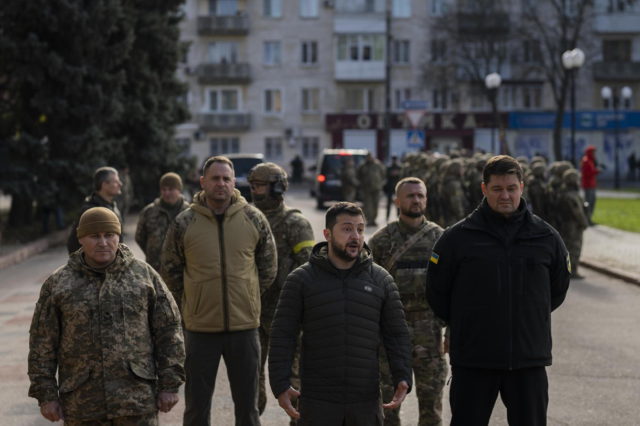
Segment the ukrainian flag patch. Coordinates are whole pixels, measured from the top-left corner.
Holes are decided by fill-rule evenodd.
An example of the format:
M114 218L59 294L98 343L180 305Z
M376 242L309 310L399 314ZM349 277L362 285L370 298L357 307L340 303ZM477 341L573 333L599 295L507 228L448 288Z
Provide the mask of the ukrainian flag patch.
M439 259L439 255L437 253L433 252L432 253L430 258L430 262L435 263L433 264L438 264Z

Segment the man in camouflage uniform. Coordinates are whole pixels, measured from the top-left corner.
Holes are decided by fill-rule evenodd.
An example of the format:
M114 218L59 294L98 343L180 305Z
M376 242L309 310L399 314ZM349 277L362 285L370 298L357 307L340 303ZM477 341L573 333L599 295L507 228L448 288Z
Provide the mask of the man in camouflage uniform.
M195 195L190 207L178 215L170 227L163 246L161 265L162 275L180 306L185 327L186 371L185 399L186 404L183 422L184 426L209 425L211 405L220 358L224 359L235 409L236 425L260 425L258 405L258 387L261 355L259 339L260 313L260 298L274 282L277 270L277 250L268 221L259 209L249 204L235 187L235 175L233 163L225 156L210 157L204 164L200 183L203 190Z
M425 185L421 179L409 177L400 180L396 187L396 204L400 212L399 219L389 224L375 233L369 242L374 261L389 271L398 286L412 340L413 370L420 412L418 425L442 425L442 398L447 372L447 368L443 346L443 322L435 317L426 300L424 283L426 279L426 270L433 246L443 232L442 228L424 217L427 201L427 191ZM390 399L394 392L388 366L385 359L381 364L382 391L384 400ZM387 413L384 425L399 425L400 421L397 409Z
M533 213L548 221L548 202L548 184L545 177L546 167L544 163L540 162L537 162L532 164L530 175L526 179L525 187L527 196L526 199L528 201Z
M109 167L99 167L94 173L93 180L94 192L90 195L86 197L80 209L77 219L71 228L67 242L67 248L70 255L81 247L76 234L76 230L80 216L86 211L93 207L104 207L113 211L119 219L122 225L122 216L115 200L116 197L121 193L122 183L119 178L118 172L115 168Z
M188 203L183 199L182 192L183 186L182 181L179 175L170 171L162 176L159 183L160 189L160 197L155 200L144 208L140 214L136 230L135 239L145 254L146 260L156 271L160 272L160 260L163 242L170 225L178 214L189 207Z
M129 248L118 242L121 229L119 218L109 209L98 207L87 210L81 217L76 231L82 248L71 254L66 265L58 269L43 284L31 323L28 368L31 384L28 395L38 400L42 416L51 421L64 420L65 425L105 424L158 425L157 410L168 412L178 401L177 391L184 380L184 348L179 311L171 294L158 274L146 263L135 259Z
M376 221L378 210L380 195L386 180L386 170L380 161L376 159L369 152L364 162L358 167L357 174L358 181L361 183L360 188L362 193L363 207L364 212L367 219L367 226L377 226Z
M462 180L462 162L456 159L449 162L445 170L445 175L440 186L441 196L440 198L442 213L441 221L443 228L454 224L465 217L465 204L466 200Z
M359 184L356 175L356 170L354 160L352 156L344 156L343 159L341 171L341 178L342 194L343 200L351 202L356 202L357 189Z
M584 231L589 225L588 218L584 206L584 200L580 194L580 177L576 169L568 169L563 174L563 184L560 192L558 195L558 207L557 211L558 219L558 230L570 255L571 265L572 269L571 273L571 277L575 279L582 279L583 277L578 274L578 268L582 245Z
M266 404L265 373L264 368L268 352L271 325L282 286L289 273L299 266L307 262L312 248L315 244L312 226L299 210L288 207L284 202L283 195L288 187L287 173L280 167L272 162L257 164L248 175L253 203L264 213L268 220L275 240L278 256L278 269L275 281L272 285L262 296L260 327L261 359L259 405L260 415L264 411ZM292 383L294 387L299 388L299 380L296 361L294 365L293 377L296 383Z

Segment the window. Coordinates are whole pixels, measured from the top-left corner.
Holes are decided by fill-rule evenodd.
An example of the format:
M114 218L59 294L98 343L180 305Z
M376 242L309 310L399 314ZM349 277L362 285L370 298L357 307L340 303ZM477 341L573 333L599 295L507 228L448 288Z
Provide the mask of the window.
M208 63L237 63L237 48L238 46L236 42L213 42L208 44Z
M265 113L278 114L282 112L282 95L280 89L267 89L264 93L264 109Z
M396 64L410 64L410 44L409 40L393 40L393 62Z
M606 62L629 62L631 59L631 40L627 39L613 39L609 40L603 40L603 60Z
M235 137L217 137L215 138L211 138L209 142L211 156L219 155L231 153L236 153L240 152L239 145L239 138Z
M627 0L608 0L607 9L607 13L619 13L627 11L632 11L635 9L633 3Z
M528 63L540 63L542 60L542 55L540 46L540 42L537 40L524 40L522 43L523 62Z
M411 17L411 0L393 0L392 7L392 13L393 17L404 18Z
M345 109L349 111L361 112L374 111L374 89L370 88L350 88L345 90Z
M318 0L299 0L299 9L300 17L307 18L314 17L318 17Z
M384 12L385 8L385 0L337 0L335 3L337 11L342 12L354 12L359 13Z
M394 95L393 99L394 103L394 110L399 111L403 109L402 105L405 100L411 100L411 88L399 88L394 90Z
M471 110L479 110L486 109L488 104L486 88L478 86L471 86L469 95L470 97Z
M281 41L264 41L264 52L263 63L266 65L281 65Z
M266 137L265 140L265 155L267 159L282 159L282 137Z
M320 143L319 141L319 137L301 137L302 154L303 158L316 160L318 156L319 152L319 147Z
M301 63L304 65L312 65L317 64L318 60L318 45L316 41L301 41Z
M209 14L213 16L232 16L236 15L238 11L237 6L237 0L209 0Z
M522 107L526 109L537 109L541 107L542 89L538 84L534 86L522 86Z
M379 35L338 35L338 61L383 61L385 48L385 36L381 34Z
M501 108L508 109L512 109L516 107L517 103L517 98L518 86L510 85L503 85L498 88L499 97L498 102Z
M430 11L432 16L440 16L444 13L445 9L444 0L431 0L431 7Z
M318 112L320 109L320 88L302 88L302 112Z
M431 39L431 62L438 63L444 61L446 56L446 41L443 39Z
M448 91L444 87L440 89L434 89L432 95L432 103L433 109L438 109L442 110L447 109L448 105Z
M282 0L263 0L263 16L268 17L276 18L282 16Z
M577 14L578 8L578 1L580 0L563 0L564 12L566 16L574 16Z
M209 111L216 112L234 112L239 110L239 91L236 89L210 89L208 92L208 103Z

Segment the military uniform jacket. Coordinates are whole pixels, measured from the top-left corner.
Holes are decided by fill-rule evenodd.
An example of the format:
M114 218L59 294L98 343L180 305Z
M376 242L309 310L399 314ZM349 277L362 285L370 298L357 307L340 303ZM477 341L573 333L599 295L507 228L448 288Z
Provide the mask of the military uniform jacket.
M94 193L86 197L81 207L76 220L71 228L67 243L67 248L69 253L72 253L76 251L81 247L77 237L77 229L81 215L86 211L94 207L103 207L112 210L118 218L122 225L122 217L116 202L109 202L96 193ZM119 239L122 243L122 234Z
M169 230L163 247L161 273L176 300L180 301L185 328L190 331L214 333L254 329L260 326L261 296L274 281L277 270L277 253L275 243L267 219L261 211L247 202L236 188L229 205L220 222L206 204L204 192L197 193L189 208L178 215Z
M160 271L162 246L167 232L172 221L171 213L165 208L159 197L156 200L145 207L140 214L136 230L135 239L145 254L146 260L156 271ZM190 205L182 199L178 212L186 210Z
M121 243L115 261L102 272L94 270L84 263L82 250L72 254L66 266L61 267L48 278L42 287L31 324L28 369L31 384L28 395L44 402L60 400L66 420L102 419L145 414L156 411L156 396L159 391L177 392L184 379L183 367L185 354L179 312L171 294L157 273L145 262L135 259L129 249Z
M528 211L523 198L517 213L510 219L518 221L510 224L503 217L492 211L485 200L470 216L445 231L434 247L428 270L426 284L426 297L435 314L447 322L451 331L450 354L451 365L472 368L513 369L551 365L551 312L563 302L569 285L570 270L568 253L558 233L545 222ZM501 233L507 226L514 226L512 235Z
M287 279L281 293L272 328L269 357L269 376L272 391L276 397L290 387L291 368L299 332L302 331L302 340L300 370L302 397L344 404L377 400L379 396L379 368L378 351L382 341L386 350L395 387L401 381L412 384L411 355L409 335L400 298L392 277L381 267L373 263L368 248L364 250L356 264L349 271L339 271L328 261L327 242L316 244L313 249L310 261L292 272Z
M308 261L312 248L315 244L312 227L308 220L301 214L299 210L286 207L283 202L278 208L264 212L268 220L276 243L278 263L277 276L272 286L262 296L262 324L270 323L274 313L281 289L287 277L291 271Z
M443 229L438 225L425 219L423 223L417 228L413 228L398 220L390 223L375 233L369 241L369 245L372 251L374 261L387 269L392 275L397 286L407 316L407 320L412 321L417 319L429 321L432 326L430 339L434 344L429 347L429 357L441 357L438 343L445 323L434 315L426 300L424 282L425 284L427 268L432 249L438 238L443 234ZM387 264L397 251L402 248L407 240L422 229L423 235L402 254L392 265Z

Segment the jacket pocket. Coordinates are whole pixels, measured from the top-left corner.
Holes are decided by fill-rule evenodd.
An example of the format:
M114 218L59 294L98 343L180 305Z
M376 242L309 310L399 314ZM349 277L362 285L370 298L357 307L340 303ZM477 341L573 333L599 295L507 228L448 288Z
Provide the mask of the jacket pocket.
M143 379L148 380L155 381L157 378L156 374L155 369L152 365L142 362L134 361L130 361L129 364L132 373L136 376Z
M62 393L68 393L73 391L77 389L88 380L91 374L91 369L86 370L82 371L68 375L65 374L61 375L60 381L59 392Z

